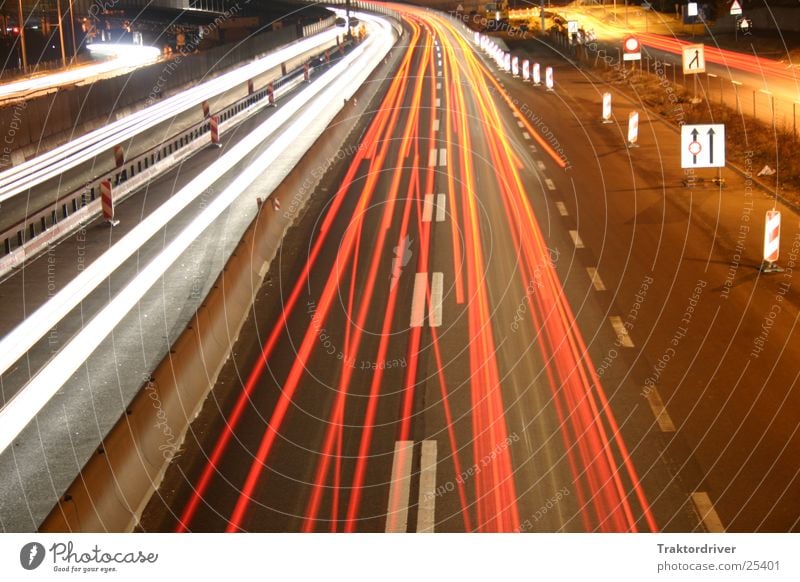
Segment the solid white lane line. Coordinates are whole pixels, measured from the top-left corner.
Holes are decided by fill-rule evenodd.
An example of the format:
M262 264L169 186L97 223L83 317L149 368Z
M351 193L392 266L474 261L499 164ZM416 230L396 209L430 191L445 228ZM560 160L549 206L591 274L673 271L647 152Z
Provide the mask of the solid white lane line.
M421 465L417 527L416 531L419 533L433 533L435 522L435 503L437 442L434 440L425 440L422 442L421 461Z
M429 323L430 327L440 327L442 322L442 307L443 285L443 273L439 272L435 272L432 276L431 295L431 307L429 319Z
M410 327L420 327L423 323L424 319L427 282L427 273L416 273L412 298L410 322Z
M536 162L537 166L540 171L545 171L546 169L545 163L540 160L536 160Z
M443 222L446 217L446 195L442 193L437 194L436 213L436 222Z
M660 395L655 387L647 388L646 397L649 404L662 432L675 432L675 426L665 407Z
M529 140L531 140L531 137L529 133L527 132L523 132L523 135L524 139Z
M577 230L570 230L569 232L574 244L576 248L580 249L584 248L584 245L580 236Z
M439 151L439 166L446 166L447 164L447 152L446 148L441 148Z
M606 288L596 268L592 267L587 267L587 271L589 275L591 281L596 291L605 291Z
M545 178L545 183L548 189L552 191L553 191L557 188L552 180L553 179Z
M618 339L619 344L625 347L632 348L634 345L626 327L622 320L622 318L618 316L610 316L609 321L613 328Z
M406 533L408 524L408 508L410 492L412 458L413 454L413 441L397 441L395 445L390 486L385 533Z
M703 524L709 533L721 533L726 531L710 499L709 495L705 492L693 492L691 496L694 504Z
M555 203L560 215L563 216L568 216L568 211L564 203L559 201Z
M436 132L438 132L440 128L440 121L439 119L435 119L433 123L435 133Z
M431 167L436 165L437 152L436 148L431 148L429 154L429 161L428 166Z
M423 205L422 222L431 222L433 215L433 208L434 194L426 194L424 198Z

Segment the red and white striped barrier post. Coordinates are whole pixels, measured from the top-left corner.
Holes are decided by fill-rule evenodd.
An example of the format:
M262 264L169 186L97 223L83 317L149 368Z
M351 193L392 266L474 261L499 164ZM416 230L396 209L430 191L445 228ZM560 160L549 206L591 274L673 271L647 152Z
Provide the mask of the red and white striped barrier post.
M329 65L330 63L330 51L326 50L324 56L326 65Z
M123 166L125 162L124 151L121 145L115 145L113 149L114 151L115 160L116 168L119 168Z
M100 184L101 206L104 219L112 226L119 224L119 221L114 219L114 205L112 193L112 185L110 180L103 180Z
M612 116L612 107L611 103L612 97L610 92L603 93L602 118L602 123L607 124L613 123L611 118Z
M553 72L552 67L546 67L545 82L547 91L553 91L554 89Z
M511 70L511 57L510 53L505 53L503 56L503 68L506 72L510 72Z
M273 209L275 212L279 212L281 208L281 204L279 199L277 197L273 197L275 198L272 198L272 203Z
M534 85L538 86L541 85L541 81L540 64L538 63L533 63L533 69L532 74Z
M219 121L217 116L211 116L209 121L210 125L210 131L211 143L217 146L217 147L221 147L219 132Z
M633 148L638 147L638 137L639 115L637 111L633 111L629 113L628 130L628 142L627 144L628 148Z
M523 79L526 83L530 81L530 62L527 58L523 61L522 68L522 75Z
M519 60L517 56L513 56L511 60L511 66L512 76L516 78L517 77L519 77Z
M210 107L208 101L203 101L202 103L203 117L206 118L209 116L210 112Z
M308 63L304 63L304 79L306 82L310 82L310 68Z
M776 265L779 256L780 240L781 216L780 211L773 210L766 211L763 257L764 261L762 265L761 271L766 273L777 272L781 272L784 270Z
M270 106L275 106L276 104L273 84L269 83L267 87L267 90L268 102Z
M251 79L252 80L248 80L248 85L247 83L248 89L248 95L251 95L255 92L254 87L254 81Z

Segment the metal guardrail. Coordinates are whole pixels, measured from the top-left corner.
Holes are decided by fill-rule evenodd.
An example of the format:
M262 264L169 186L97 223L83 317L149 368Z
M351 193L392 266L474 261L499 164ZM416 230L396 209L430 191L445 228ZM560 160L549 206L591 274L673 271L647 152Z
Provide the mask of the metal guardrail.
M275 100L306 80L306 69L310 78L314 68L310 63L324 57L334 63L332 48L314 55L303 65L294 69L275 81L213 114L209 114L204 120L130 160L126 160L118 167L89 181L86 185L70 193L53 203L31 214L21 221L0 233L0 277L42 252L46 247L74 231L88 221L101 214L100 188L103 181L110 181L114 190L114 202L120 202L137 191L148 182L211 143L211 118L215 117L219 124L219 134L233 128L270 103L270 87ZM346 44L342 43L338 54L343 54Z

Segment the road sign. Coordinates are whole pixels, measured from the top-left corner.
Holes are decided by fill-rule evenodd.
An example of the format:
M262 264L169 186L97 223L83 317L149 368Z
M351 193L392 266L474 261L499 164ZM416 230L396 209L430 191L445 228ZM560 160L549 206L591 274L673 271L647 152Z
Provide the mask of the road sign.
M682 125L681 130L681 168L708 168L725 166L725 124L708 124L706 125Z
M684 45L682 49L682 61L684 74L690 74L705 73L704 45L700 44L692 44L690 45Z
M641 50L639 41L635 37L631 36L625 39L623 43L623 60L628 61L641 60Z
M578 21L572 20L571 20L567 22L568 33L571 35L573 34L577 34L579 29L578 25Z
M629 113L628 132L628 147L638 147L638 137L639 115L637 111L633 111Z
M611 117L612 115L611 97L612 99L611 93L605 92L603 95L603 99L602 116L604 124L612 123Z
M741 5L738 0L733 0L733 2L730 8L730 15L741 15L742 13L742 9Z

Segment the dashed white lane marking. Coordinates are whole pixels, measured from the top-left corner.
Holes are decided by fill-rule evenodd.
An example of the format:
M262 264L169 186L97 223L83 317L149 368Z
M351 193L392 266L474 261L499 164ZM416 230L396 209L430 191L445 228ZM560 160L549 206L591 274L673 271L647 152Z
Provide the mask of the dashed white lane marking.
M441 82L437 82L436 88L439 90L441 90Z
M416 531L419 533L433 533L435 521L435 503L437 442L434 440L425 440L422 442L421 461L421 465L418 512L417 517L417 527Z
M536 163L539 170L544 171L546 170L546 167L543 161L539 160L536 160Z
M442 193L437 194L436 213L436 222L444 222L446 215L446 195Z
M435 105L437 108L441 106L441 100L440 98L436 98L435 103Z
M518 120L517 123L520 128L523 128L524 126L523 122Z
M514 117L519 118L520 118L520 115L518 111L514 110L512 113Z
M618 341L620 345L629 348L633 348L634 346L633 342L624 323L623 322L621 317L617 316L610 316L609 321L617 336Z
M434 119L433 125L434 127L434 132L438 132L440 128L440 120L438 119Z
M432 276L431 295L431 308L429 320L430 327L440 327L442 322L442 307L443 285L443 273L439 272L434 272Z
M568 216L568 211L564 203L559 201L555 203L560 215L563 216Z
M545 183L548 189L552 191L553 191L557 188L552 180L553 179L545 178Z
M441 58L438 62L438 66L441 67L442 67L442 62Z
M447 164L447 152L446 148L441 148L439 151L439 166L446 166Z
M434 194L426 194L423 203L422 222L431 222L433 214L433 208Z
M538 151L536 147L537 146L531 145L529 146L532 152L538 152Z
M713 506L709 496L706 492L693 492L691 496L694 504L704 526L709 533L719 533L726 532L722 522Z
M529 140L531 140L531 137L529 133L527 132L523 132L523 135L524 139Z
M580 249L584 248L584 245L582 240L577 230L570 230L569 232L574 244L576 248Z
M431 148L429 154L429 161L428 166L431 167L436 165L437 155L437 149L435 148Z
M587 271L589 275L591 281L596 291L605 291L606 288L596 268L592 267L587 267Z
M646 397L653 413L657 421L662 432L675 432L675 426L665 407L660 395L655 387L650 387L646 389Z
M410 322L410 327L418 327L422 326L424 319L427 282L427 272L416 273L413 291L412 300Z
M406 533L408 524L408 509L410 492L411 474L413 450L413 441L397 441L395 445L390 486L385 533Z

